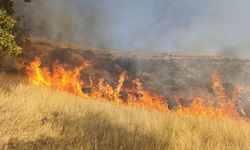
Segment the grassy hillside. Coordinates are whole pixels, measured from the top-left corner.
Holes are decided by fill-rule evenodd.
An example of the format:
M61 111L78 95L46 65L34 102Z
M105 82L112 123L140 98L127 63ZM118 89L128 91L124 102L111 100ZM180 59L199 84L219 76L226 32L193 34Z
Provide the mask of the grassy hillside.
M250 124L231 120L213 119L205 117L199 117L187 116L174 113L163 113L151 111L139 108L119 106L96 100L92 100L82 99L69 94L56 91L31 85L25 82L22 77L6 75L0 75L0 149L49 149L53 148L60 149L122 149L186 149L234 149L250 149Z

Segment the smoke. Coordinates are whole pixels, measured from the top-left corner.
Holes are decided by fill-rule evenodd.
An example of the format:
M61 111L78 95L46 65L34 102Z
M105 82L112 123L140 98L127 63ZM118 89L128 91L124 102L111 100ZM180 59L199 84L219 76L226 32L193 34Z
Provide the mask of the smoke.
M144 50L165 51L178 50L187 51L189 50L201 52L210 52L214 53L228 51L246 56L249 44L250 34L249 28L250 24L249 7L250 1L246 0L240 0L236 1L230 0L209 0L205 1L195 0L128 0L41 0L35 0L30 3L23 3L22 0L15 0L16 13L25 15L28 22L33 26L33 36L45 37L51 39L63 40L78 43L87 46L100 48L124 50Z

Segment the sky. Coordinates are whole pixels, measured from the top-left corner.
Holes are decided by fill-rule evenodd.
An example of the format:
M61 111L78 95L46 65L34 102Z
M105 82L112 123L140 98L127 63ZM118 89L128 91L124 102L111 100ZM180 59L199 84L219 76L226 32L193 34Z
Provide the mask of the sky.
M186 51L196 51L221 53L219 52L229 51L233 53L248 54L248 50L250 37L250 8L250 0L208 0L204 1L200 0L33 0L32 3L22 3L21 0L15 0L16 12L19 14L24 14L32 26L34 36L39 36L59 40L63 40L78 43L90 47L118 50L139 50L166 51L173 51L177 50Z

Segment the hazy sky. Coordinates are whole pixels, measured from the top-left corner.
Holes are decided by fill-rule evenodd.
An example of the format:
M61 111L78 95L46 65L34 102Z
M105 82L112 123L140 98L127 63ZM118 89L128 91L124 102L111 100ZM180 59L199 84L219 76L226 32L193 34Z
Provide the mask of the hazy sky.
M39 36L43 36L54 39L59 39L81 43L88 46L95 47L124 50L138 49L167 51L172 50L189 50L210 51L229 50L241 52L247 52L250 40L250 1L248 0L155 0L33 0L31 4L17 3L17 12L29 15L29 20L33 25L34 35Z

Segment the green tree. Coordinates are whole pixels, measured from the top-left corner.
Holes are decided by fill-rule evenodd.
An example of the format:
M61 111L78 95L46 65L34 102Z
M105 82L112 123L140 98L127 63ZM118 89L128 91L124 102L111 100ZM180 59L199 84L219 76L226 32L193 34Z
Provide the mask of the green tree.
M22 48L17 45L15 40L15 36L14 36L13 32L16 22L12 17L8 16L6 11L4 10L0 10L0 50L8 53L9 54L13 55L17 55L21 53L22 52Z
M4 11L9 15L13 15L14 13L13 5L13 1L9 0L0 0L0 8L3 12Z
M27 36L27 30L28 29L24 28L22 20L20 18L22 17L17 17L17 21L13 19L14 12L13 5L13 1L11 0L0 0L0 51L4 51L12 55L17 55L21 53L22 52L22 48L17 45L15 36L16 34L17 38ZM31 2L31 0L23 0L26 2Z

